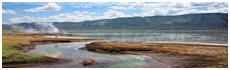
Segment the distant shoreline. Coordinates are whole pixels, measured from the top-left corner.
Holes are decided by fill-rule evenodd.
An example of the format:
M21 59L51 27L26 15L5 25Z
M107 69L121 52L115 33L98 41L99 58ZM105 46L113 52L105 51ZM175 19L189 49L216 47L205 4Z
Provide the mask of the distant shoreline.
M87 30L81 29L83 30L63 30L66 31L150 31L163 32L228 32L228 30L128 30L116 29L112 30L104 29L98 30L100 29L96 30Z
M214 46L219 46L228 47L228 44L224 44L212 43L205 43L191 42L177 42L163 41L156 41L152 42L140 42L143 43L150 43L163 44L177 44L190 45L201 45ZM89 39L91 38L78 37L74 37L62 36L58 36L58 38L66 38L79 39ZM55 36L42 36L44 37L51 38L55 38ZM135 42L134 41L134 43L135 43Z
M157 42L147 42L147 43L160 44L173 44L186 45L194 45L207 46L219 46L228 47L228 44L224 44L210 43L204 43L190 42L168 42L161 41Z
M71 32L80 31L78 32L85 31L118 31L119 32L132 31L130 32L135 31L143 31L158 32L186 32L184 33L189 32L228 32L228 30L126 30L118 29L110 30L106 29L98 30L100 29L94 30L86 30L82 29L84 30L61 30L64 31ZM2 33L22 33L25 31L17 30L2 30Z
M163 41L156 41L152 42L140 42L143 43L150 43L163 44L175 44L188 45L201 45L206 46L204 45L209 46L219 46L228 47L228 44L224 44L212 43L205 43L191 42L177 42ZM74 37L62 36L58 36L58 38L66 38L79 39L89 39L91 38L78 37ZM42 36L44 37L51 38L55 38L55 36ZM135 42L134 41L134 43L135 43Z

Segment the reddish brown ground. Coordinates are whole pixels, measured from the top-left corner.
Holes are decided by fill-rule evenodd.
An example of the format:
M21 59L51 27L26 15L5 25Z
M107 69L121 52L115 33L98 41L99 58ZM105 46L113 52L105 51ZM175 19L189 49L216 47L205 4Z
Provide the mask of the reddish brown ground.
M176 55L191 56L195 58L187 59L183 59L188 62L183 62L182 66L176 66L179 67L209 67L213 68L217 67L226 68L228 67L228 47L226 46L219 46L201 45L195 45L177 44L167 44L141 43L134 43L116 42L95 42L93 43L85 45L88 46L82 49L86 49L90 51L109 53L114 52L118 52L137 51L149 51L151 52L146 52L141 55L146 55L150 56L155 54L153 53L161 53L173 55Z

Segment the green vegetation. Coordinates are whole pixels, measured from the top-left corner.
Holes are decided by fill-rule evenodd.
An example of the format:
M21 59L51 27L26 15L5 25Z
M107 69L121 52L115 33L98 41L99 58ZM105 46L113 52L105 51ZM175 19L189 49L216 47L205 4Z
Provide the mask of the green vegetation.
M29 54L21 52L18 49L17 51L18 46L19 48L21 44L26 44L30 43L27 41L30 39L35 39L31 36L27 36L23 34L7 34L3 33L2 36L2 63L4 64L21 63L29 63L42 62L44 57L45 57L47 56L35 55Z
M16 50L15 46L19 46L19 43L3 43L2 50L2 59L3 57L2 62L3 64L14 63L28 63L39 62L43 60L41 59L45 56L37 55L33 55L21 52L17 50Z

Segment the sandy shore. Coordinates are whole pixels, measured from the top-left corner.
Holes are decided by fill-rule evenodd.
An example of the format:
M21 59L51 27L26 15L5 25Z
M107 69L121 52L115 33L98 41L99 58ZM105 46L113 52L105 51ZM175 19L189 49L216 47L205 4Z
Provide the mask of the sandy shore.
M180 67L199 68L210 68L208 67L215 68L227 68L228 66L228 48L227 46L219 45L221 46L215 45L204 45L180 44L175 44L157 43L134 43L116 42L93 42L95 43L88 44L83 48L81 49L87 49L85 50L91 51L103 53L120 53L131 52L135 54L151 56L157 56L154 54L159 53L161 53L161 55L167 55L172 57L177 56L178 56L173 59L171 59L172 64L174 60L175 66L172 67ZM179 60L175 60L180 58L179 56L184 56L188 56L189 58Z

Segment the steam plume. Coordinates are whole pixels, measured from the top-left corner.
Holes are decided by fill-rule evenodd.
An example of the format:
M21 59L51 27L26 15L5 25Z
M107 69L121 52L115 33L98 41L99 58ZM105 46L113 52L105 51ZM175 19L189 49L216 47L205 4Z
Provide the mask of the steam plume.
M16 25L12 25L11 27L15 30L22 30L26 32L27 33L58 33L59 32L58 28L57 28L52 24L54 23L46 22L37 22L33 25L35 25L35 27L28 27Z

